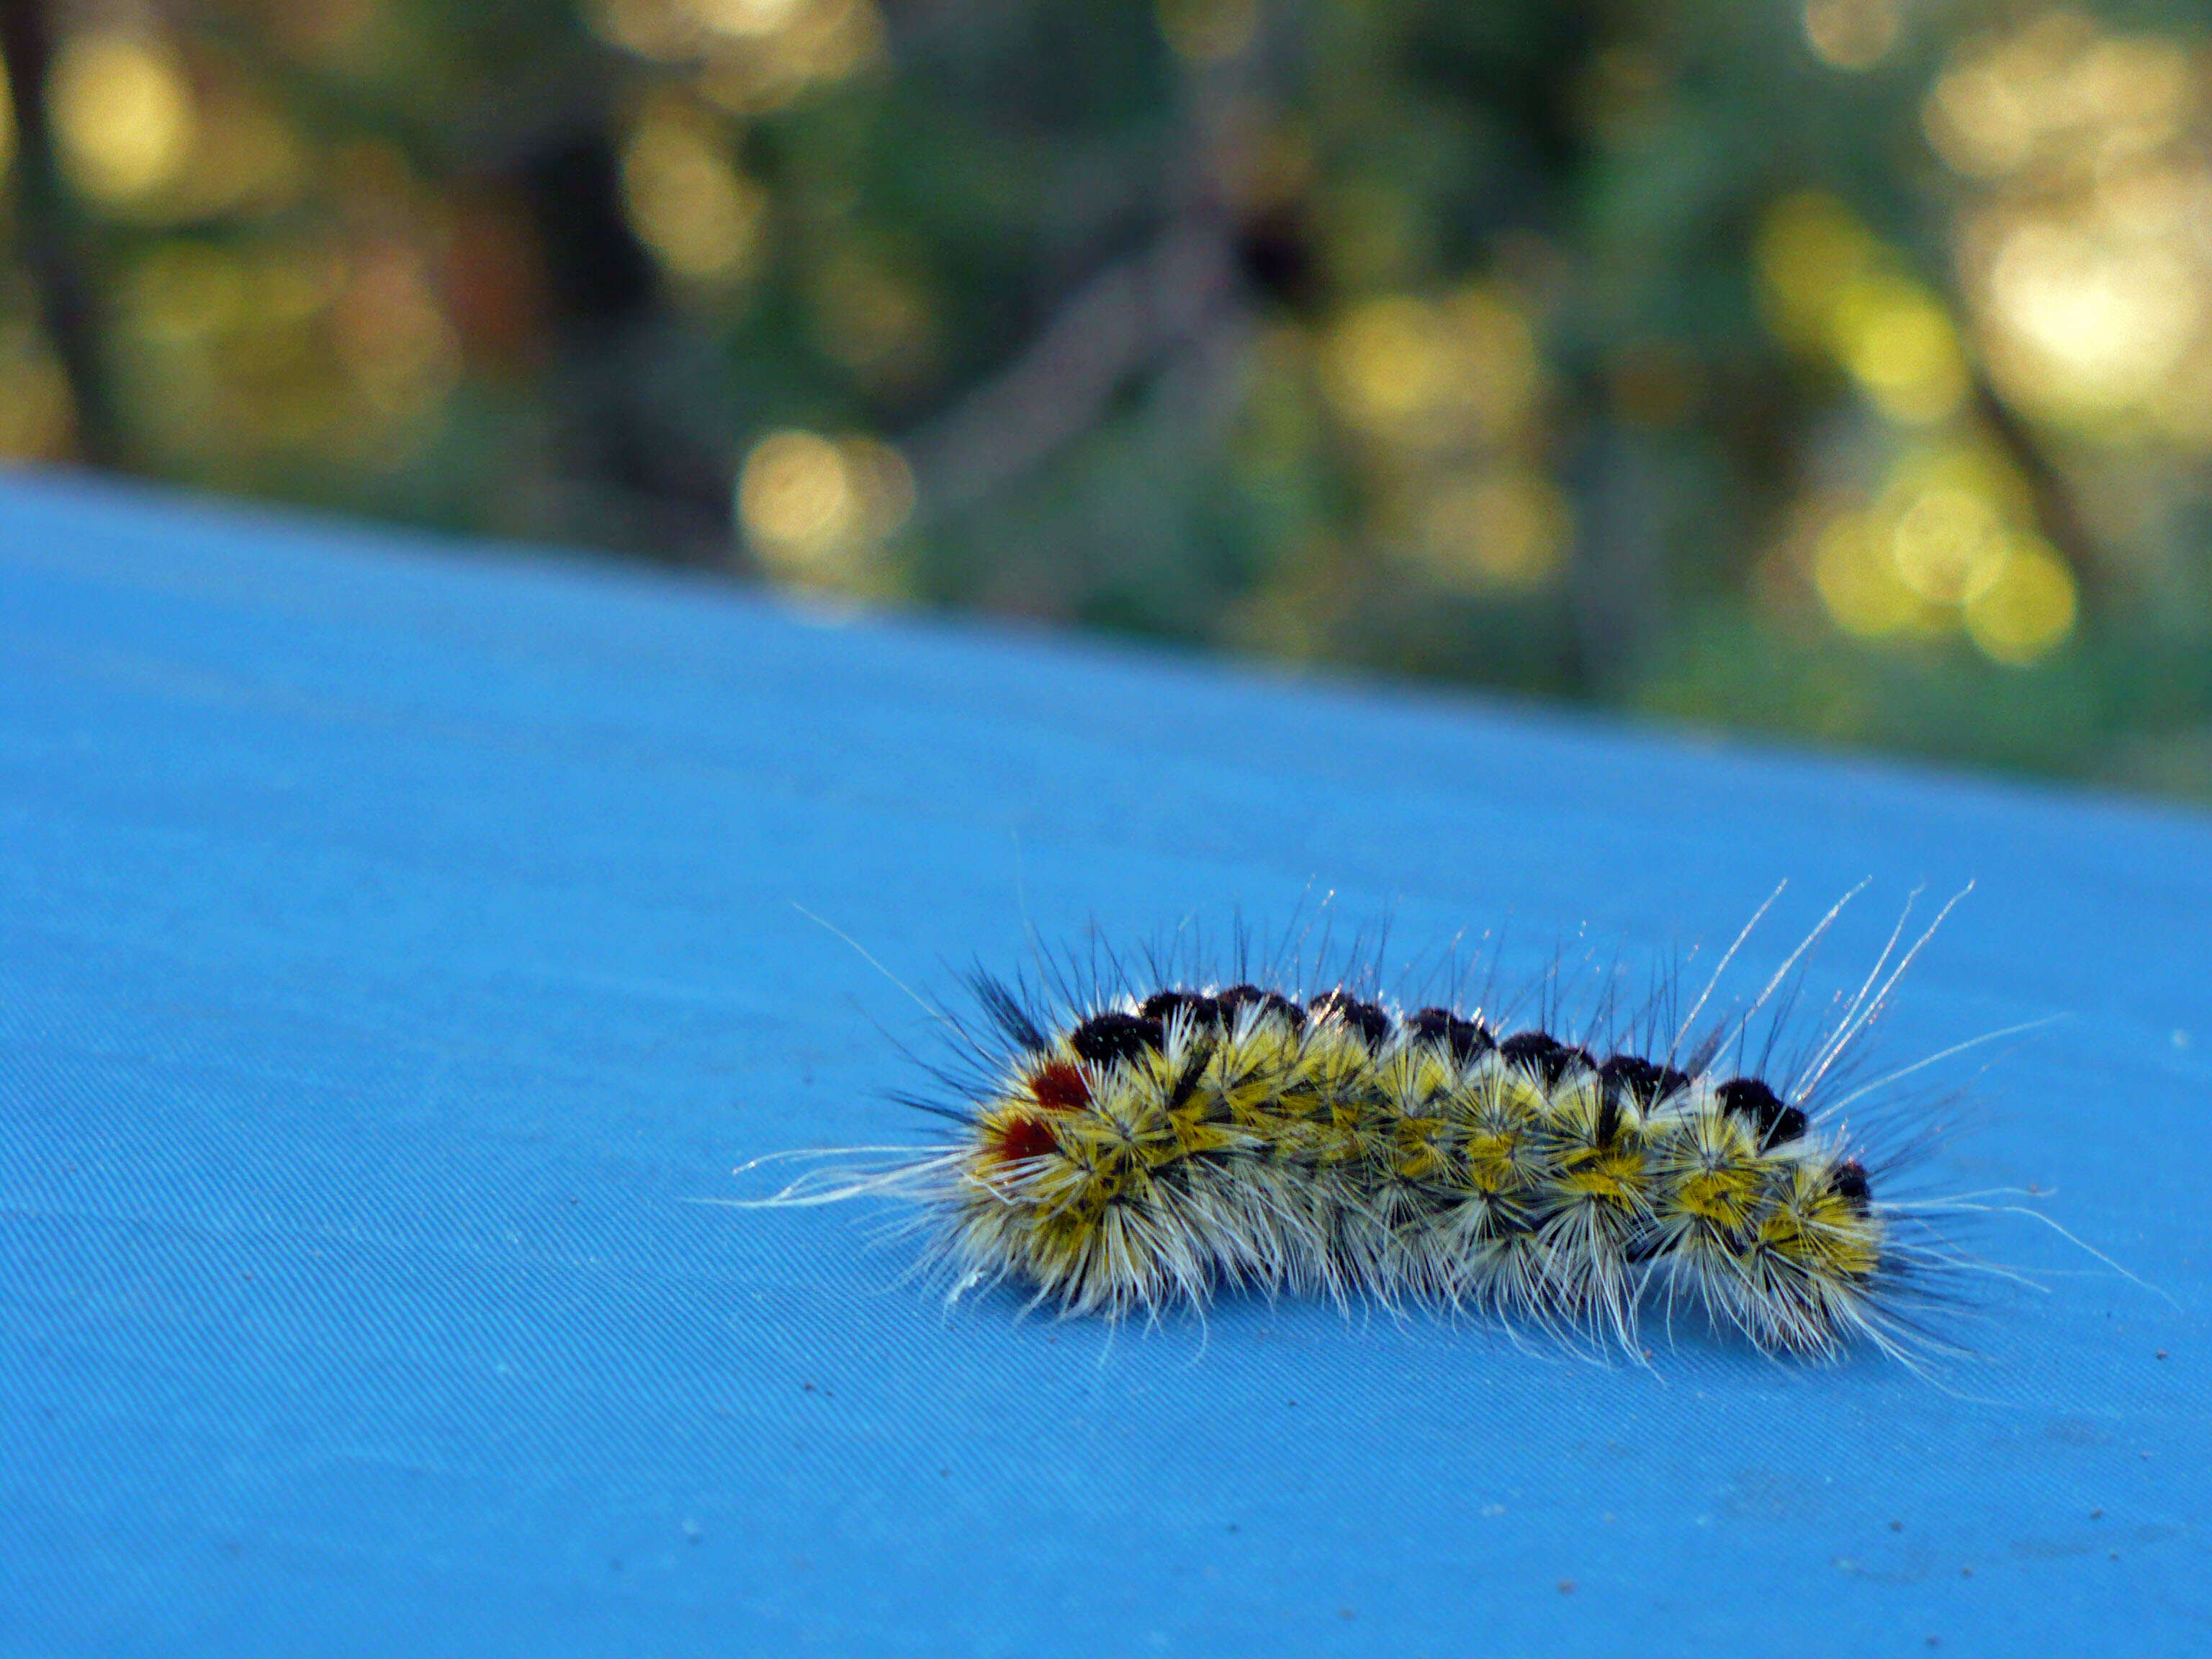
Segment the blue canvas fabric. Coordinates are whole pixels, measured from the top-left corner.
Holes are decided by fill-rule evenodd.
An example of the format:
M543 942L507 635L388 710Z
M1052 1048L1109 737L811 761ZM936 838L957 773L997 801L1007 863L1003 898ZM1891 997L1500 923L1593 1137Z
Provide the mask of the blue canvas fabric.
M457 550L75 483L20 478L0 487L0 1642L8 1655L1370 1654L2212 1652L2205 1129L2212 1075L2212 828L2179 811L1648 736L1456 699L1275 680L1161 655L787 610L721 587L567 562ZM1393 961L1491 937L1502 981L1595 953L1644 967L1701 940L1708 961L1780 879L1792 884L1739 962L1753 990L1837 895L1873 878L1814 959L1813 994L1856 980L1911 891L1979 884L1911 970L1876 1047L1899 1062L2027 1021L2061 1020L1961 1058L1966 1130L1932 1155L1929 1188L2045 1190L2033 1206L2150 1283L2143 1290L2028 1216L1988 1217L1970 1248L2036 1282L1978 1281L1956 1328L1980 1357L1926 1378L1875 1356L1808 1370L1686 1330L1646 1369L1582 1361L1483 1325L1237 1299L1150 1331L1020 1317L1005 1296L944 1309L877 1210L731 1211L738 1163L781 1148L916 1141L927 1121L891 1103L932 1030L890 975L937 995L969 960L1012 969L1038 934L1139 939L1182 922L1389 926Z

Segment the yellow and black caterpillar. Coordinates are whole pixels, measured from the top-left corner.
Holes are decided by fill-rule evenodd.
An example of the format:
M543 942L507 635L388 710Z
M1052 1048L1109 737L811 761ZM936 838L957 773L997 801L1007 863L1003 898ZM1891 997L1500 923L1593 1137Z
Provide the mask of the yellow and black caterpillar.
M1881 1190L1941 1132L1923 1115L1893 1156L1869 1158L1843 1108L1987 1038L1960 1044L1868 1084L1843 1085L1846 1060L1935 927L1907 944L1903 916L1861 985L1838 996L1809 1032L1785 984L1843 907L1838 903L1746 1008L1684 1045L1749 927L1681 1021L1656 1022L1668 985L1639 1018L1596 1020L1580 1042L1541 1028L1504 1033L1477 1007L1400 1007L1358 992L1377 976L1374 954L1352 951L1353 971L1302 993L1297 974L1220 979L1152 963L1140 978L1094 939L1090 963L1042 955L1042 983L974 975L980 1023L929 1008L960 1052L935 1097L908 1099L953 1125L944 1144L777 1155L836 1160L754 1206L809 1206L870 1195L914 1200L955 1291L1004 1283L1066 1315L1152 1317L1235 1288L1492 1315L1639 1355L1644 1310L1695 1308L1767 1351L1827 1358L1861 1340L1901 1358L1948 1346L1923 1322L1946 1306L1964 1258L1936 1220L1991 1208L1972 1194L1918 1199Z
M975 1104L961 1147L928 1166L947 1211L945 1247L970 1281L1012 1279L1070 1311L1121 1315L1204 1299L1220 1284L1490 1309L1626 1338L1646 1284L1661 1279L1771 1348L1820 1354L1871 1328L1869 1292L1885 1265L1886 1228L1863 1165L1759 1079L1684 1070L1632 1054L1598 1056L1539 1030L1498 1037L1479 1018L1431 1006L1401 1018L1381 1004L1330 991L1306 1002L1244 985L1164 991L1048 1032L1004 991L985 995L1013 1051L1000 1087Z

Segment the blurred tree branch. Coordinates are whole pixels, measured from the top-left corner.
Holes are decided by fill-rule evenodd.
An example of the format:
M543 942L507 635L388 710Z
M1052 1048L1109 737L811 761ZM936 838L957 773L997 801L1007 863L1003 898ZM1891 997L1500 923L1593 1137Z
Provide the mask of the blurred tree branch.
M84 226L60 178L47 94L54 40L48 9L38 0L0 0L0 49L4 49L17 126L16 204L19 224L19 254L36 295L40 319L69 384L74 410L76 453L94 467L113 467L125 459L103 355L98 307L83 256Z
M2025 479L2042 532L2065 555L2070 567L2077 572L2095 573L2102 564L2098 541L2082 520L2073 492L2027 423L1998 395L1985 373L1976 373L1972 380L1972 400L1973 411Z
M1098 273L1068 297L1009 366L906 441L923 497L942 511L972 504L1034 467L1095 425L1118 390L1179 343L1197 338L1237 287L1233 246L1227 229L1207 215L1192 214L1176 221L1149 248Z

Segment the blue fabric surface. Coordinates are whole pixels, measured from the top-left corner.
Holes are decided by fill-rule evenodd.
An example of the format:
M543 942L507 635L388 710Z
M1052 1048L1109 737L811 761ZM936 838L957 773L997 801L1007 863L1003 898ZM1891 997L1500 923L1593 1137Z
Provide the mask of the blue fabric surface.
M0 1640L6 1654L1184 1654L1974 1653L2212 1651L2206 1320L2212 1215L2199 1162L2212 1069L2212 827L2181 814L1836 763L1691 747L1483 705L1281 683L1101 648L794 614L725 591L565 562L492 559L77 484L20 478L0 486ZM2057 1013L1973 1082L1977 1127L1936 1154L1929 1186L2051 1188L2040 1209L2173 1299L2141 1290L2029 1218L1993 1217L1975 1247L2043 1287L1995 1293L1963 1333L1983 1357L1932 1382L1875 1357L1808 1371L1692 1334L1644 1370L1577 1362L1485 1328L1242 1302L1150 1332L1017 1318L1003 1297L945 1310L860 1206L766 1214L712 1207L744 1158L794 1146L911 1139L901 1043L927 1036L903 994L794 904L846 928L900 979L944 991L950 964L1020 965L1024 927L1139 937L1186 916L1280 922L1324 889L1345 927L1389 918L1407 954L1506 924L1505 970L1534 974L1579 928L1638 963L1730 936L1779 878L1793 885L1743 958L1753 987L1832 898L1875 878L1815 962L1816 988L1863 969L1911 888L1980 884L1910 974L1880 1047L1895 1060Z

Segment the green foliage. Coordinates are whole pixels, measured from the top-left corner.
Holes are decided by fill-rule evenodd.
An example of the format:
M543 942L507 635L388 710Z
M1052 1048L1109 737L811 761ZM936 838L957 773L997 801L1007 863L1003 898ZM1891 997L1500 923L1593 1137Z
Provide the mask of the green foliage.
M2212 255L2188 216L2212 186L2212 93L2203 24L2179 3L2066 12L1998 3L1933 10L1887 0L1561 5L1548 0L1162 0L1157 10L1042 0L229 0L108 23L63 6L15 8L6 44L22 131L9 199L17 264L0 296L0 448L475 532L582 542L894 605L956 606L1599 703L1660 717L2212 797Z

